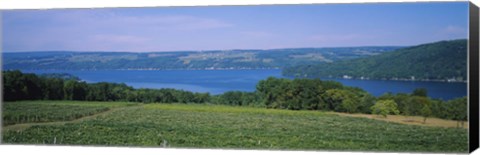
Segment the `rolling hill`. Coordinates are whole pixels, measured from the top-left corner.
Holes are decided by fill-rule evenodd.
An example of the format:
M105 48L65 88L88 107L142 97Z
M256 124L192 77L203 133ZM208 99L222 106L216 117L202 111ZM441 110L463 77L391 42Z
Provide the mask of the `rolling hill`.
M338 61L330 63L320 63L313 65L300 65L287 67L283 70L283 74L287 76L315 78L327 77L340 78L367 79L405 80L427 80L450 81L465 81L467 76L467 39L458 39L460 40L443 41L419 45L406 48L398 49L394 51L368 57Z
M282 49L260 50L238 50L192 51L158 52L135 53L127 52L73 52L69 51L19 52L11 52L3 53L3 69L8 70L14 69L27 70L105 70L118 69L125 70L129 69L134 70L160 70L183 69L261 69L282 68L288 66L292 66L306 64L313 64L338 61L339 60L351 59L370 56L394 50L401 47L343 47L341 48L300 48Z

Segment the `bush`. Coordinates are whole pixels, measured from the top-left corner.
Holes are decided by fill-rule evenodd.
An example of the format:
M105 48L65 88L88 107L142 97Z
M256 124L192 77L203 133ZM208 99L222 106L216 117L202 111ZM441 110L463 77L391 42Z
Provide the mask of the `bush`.
M378 100L375 105L371 107L372 113L374 114L381 115L386 118L388 114L395 114L395 115L399 114L399 109L398 111L397 105L394 100Z

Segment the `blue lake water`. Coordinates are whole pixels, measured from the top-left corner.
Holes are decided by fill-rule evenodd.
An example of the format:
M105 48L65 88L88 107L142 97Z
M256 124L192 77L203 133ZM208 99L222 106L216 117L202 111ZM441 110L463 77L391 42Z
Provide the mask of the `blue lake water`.
M107 82L124 83L135 88L170 88L181 89L196 92L208 92L212 94L220 94L227 91L237 90L240 91L254 91L258 81L265 79L271 76L276 77L283 77L280 70L275 70L270 70L163 70L159 71L147 70L120 70L98 71L23 71L33 73L68 73L77 76L88 83L101 82ZM340 82L348 86L358 87L364 89L376 97L388 92L397 93L410 93L416 88L426 88L430 97L447 100L458 97L466 96L467 92L467 83L461 83L406 81L367 80L343 79L321 79L324 80L331 80Z

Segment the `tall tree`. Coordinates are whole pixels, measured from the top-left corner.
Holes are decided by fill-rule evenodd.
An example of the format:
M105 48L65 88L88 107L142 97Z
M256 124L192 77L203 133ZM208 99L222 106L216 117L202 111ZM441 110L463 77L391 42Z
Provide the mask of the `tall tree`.
M424 104L422 110L421 108L421 113L424 118L423 121L424 125L425 124L428 117L431 116L432 112L430 106L430 104Z
M63 79L57 78L42 78L45 84L43 90L44 88L44 99L49 100L62 100L64 97L64 93L63 89L64 83Z
M78 82L74 80L69 80L65 82L64 87L64 91L65 99L68 100L84 100L86 99L87 91L87 84L84 82Z
M462 98L458 98L448 101L447 103L449 106L451 116L450 116L452 119L457 121L457 127L458 127L460 123L463 128L464 124L464 121L467 121L468 112L467 107L467 98L465 97L460 97Z

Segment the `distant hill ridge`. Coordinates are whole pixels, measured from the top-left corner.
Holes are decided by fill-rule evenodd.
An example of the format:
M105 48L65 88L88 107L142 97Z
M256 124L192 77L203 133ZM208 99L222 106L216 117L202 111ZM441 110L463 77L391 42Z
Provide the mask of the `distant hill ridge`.
M265 69L280 68L305 64L316 64L370 56L392 51L402 47L390 46L367 46L363 47L320 48L294 48L282 49L260 50L218 50L194 52L195 51L161 52L136 53L128 52L83 52L61 51L57 52L53 51L31 52L3 53L3 69L38 70L110 70L114 69L127 70L159 70L182 69Z
M446 81L456 82L461 81L466 81L467 75L467 39L457 39L459 40L442 41L404 48L398 49L394 51L368 57L338 61L330 63L324 63L300 65L286 67L283 71L284 75L289 76L315 78L328 77L338 78L369 79L404 80Z

